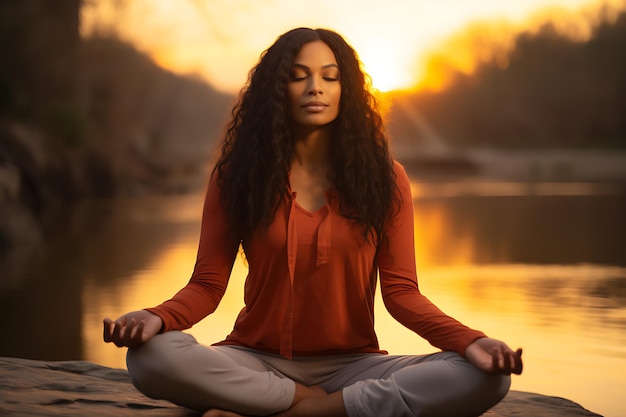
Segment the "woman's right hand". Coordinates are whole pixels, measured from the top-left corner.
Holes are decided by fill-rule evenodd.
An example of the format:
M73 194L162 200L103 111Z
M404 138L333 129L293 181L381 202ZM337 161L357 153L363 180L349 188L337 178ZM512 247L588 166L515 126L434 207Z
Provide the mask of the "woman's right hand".
M132 348L144 343L160 332L163 324L162 319L158 316L145 310L138 310L123 315L114 321L109 318L104 318L103 322L104 326L104 341L108 343L112 342L119 347L127 347Z

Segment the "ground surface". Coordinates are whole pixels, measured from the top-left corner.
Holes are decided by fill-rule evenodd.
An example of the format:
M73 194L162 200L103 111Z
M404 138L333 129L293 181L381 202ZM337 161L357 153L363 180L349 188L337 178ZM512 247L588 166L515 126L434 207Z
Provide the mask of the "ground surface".
M109 368L83 361L48 362L13 358L0 358L0 415L16 417L27 416L55 416L72 417L76 416L111 417L141 416L168 417L196 417L200 414L176 406L164 401L158 401L147 398L137 391L130 382L127 371ZM498 417L531 416L535 417L600 416L583 408L570 400L525 392L513 391L497 406L487 413L483 417Z

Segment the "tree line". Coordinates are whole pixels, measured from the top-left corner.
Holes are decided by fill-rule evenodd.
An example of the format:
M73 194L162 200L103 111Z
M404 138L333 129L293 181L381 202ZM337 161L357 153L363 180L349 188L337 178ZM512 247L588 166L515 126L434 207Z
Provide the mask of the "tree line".
M460 147L542 148L626 148L626 10L622 10L615 20L600 16L587 41L576 40L558 31L555 24L547 22L536 32L521 32L516 37L514 46L507 56L507 65L503 65L500 57L479 64L472 74L457 72L448 87L440 91L424 91L409 93L406 99L410 101L450 144ZM392 125L397 133L407 126Z

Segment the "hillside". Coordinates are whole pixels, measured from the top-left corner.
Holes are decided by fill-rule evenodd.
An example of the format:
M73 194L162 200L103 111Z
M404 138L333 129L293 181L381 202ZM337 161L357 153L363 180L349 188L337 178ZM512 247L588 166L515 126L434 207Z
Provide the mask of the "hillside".
M64 1L53 7L45 0L0 3L0 45L7 59L0 60L0 252L17 244L42 241L50 210L64 210L68 203L87 198L120 194L183 191L198 187L205 183L210 154L220 133L233 98L218 92L199 79L176 75L161 68L136 49L112 36L83 39L78 35L80 0Z
M578 40L562 32L554 22L546 20L537 31L521 31L515 38L513 48L504 56L493 53L493 58L479 63L472 73L456 72L451 83L441 91L423 91L393 94L420 115L448 144L455 148L550 149L566 148L587 149L626 149L626 47L626 10L618 11L615 15L600 7L595 15L587 17L591 27L590 37ZM392 136L401 138L415 129L415 123L397 106L391 113L389 126ZM476 39L474 43L489 42L489 39ZM451 73L455 68L447 68Z

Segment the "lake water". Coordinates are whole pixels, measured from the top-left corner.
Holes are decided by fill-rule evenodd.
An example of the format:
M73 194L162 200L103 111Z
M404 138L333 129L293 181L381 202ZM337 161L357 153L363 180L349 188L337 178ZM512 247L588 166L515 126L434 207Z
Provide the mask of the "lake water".
M421 290L442 309L463 322L524 351L525 369L523 376L514 377L512 389L565 397L608 417L626 416L622 398L626 380L626 191L617 185L580 183L514 183L469 181L444 183L414 183L416 252ZM57 220L57 228L42 249L17 253L0 265L0 325L3 330L0 355L52 360L87 360L111 367L124 367L124 351L101 341L101 321L104 316L115 318L122 313L161 303L187 282L193 267L198 236L202 195L144 197L87 203L71 209ZM226 296L215 313L191 330L201 342L210 343L226 337L241 306L246 267L238 258ZM393 353L426 353L435 349L390 318L379 299L377 303L377 329L382 347Z

